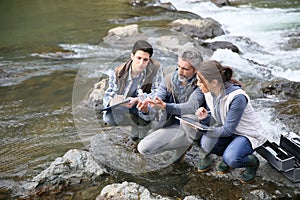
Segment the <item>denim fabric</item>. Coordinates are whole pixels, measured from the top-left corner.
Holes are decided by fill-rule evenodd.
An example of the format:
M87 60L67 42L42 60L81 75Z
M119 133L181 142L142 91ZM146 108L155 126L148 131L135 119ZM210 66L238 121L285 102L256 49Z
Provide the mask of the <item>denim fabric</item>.
M250 142L248 138L244 136L242 136L234 135L233 138L232 142L229 144L224 152L223 157L224 162L228 165L233 168L240 168L245 167L249 160L248 155L252 154L254 150L253 150Z
M249 161L248 156L249 155L253 153L254 151L249 140L245 136L235 135L235 134L230 137L211 138L204 135L201 140L202 147L205 151L213 153L219 156L223 156L223 161L228 165L233 168L240 168L245 167L247 162ZM208 145L212 145L213 146L208 146Z

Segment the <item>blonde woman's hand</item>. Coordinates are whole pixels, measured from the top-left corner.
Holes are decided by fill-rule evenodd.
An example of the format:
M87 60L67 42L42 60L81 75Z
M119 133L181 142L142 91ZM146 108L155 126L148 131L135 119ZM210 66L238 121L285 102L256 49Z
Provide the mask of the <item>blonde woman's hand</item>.
M201 120L205 119L208 115L209 112L203 107L201 107L197 109L195 113L195 115L199 118L197 119Z

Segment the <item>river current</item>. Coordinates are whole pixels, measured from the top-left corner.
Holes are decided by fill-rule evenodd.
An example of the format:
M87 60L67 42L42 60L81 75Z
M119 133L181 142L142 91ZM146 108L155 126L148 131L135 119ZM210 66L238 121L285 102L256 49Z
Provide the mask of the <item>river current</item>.
M126 0L102 1L93 0L83 1L37 1L3 0L0 4L0 120L0 192L7 193L21 183L40 173L44 169L57 157L61 156L70 149L77 148L85 148L74 124L72 109L72 95L74 82L78 71L84 62L103 54L97 54L97 51L107 51L106 60L110 60L120 55L120 50L104 49L98 45L109 29L118 26L115 22L124 20L128 22L137 23L144 27L152 27L160 25L166 19L152 21L158 10L133 7ZM232 6L220 8L207 1L170 0L177 9L192 12L203 17L211 17L222 24L226 34L214 39L229 41L235 43L243 53L239 55L227 50L217 50L212 58L234 67L241 74L240 78L251 77L269 80L275 77L282 77L291 81L300 82L300 48L290 49L285 46L286 42L300 32L300 2L296 0L281 1L271 0L248 0L232 1ZM274 110L265 104L276 101L272 98L254 99L255 107L259 113L269 139L278 142L279 133L287 131L285 125L272 118ZM257 44L257 48L252 49L246 44L238 41L236 36L242 36ZM87 77L94 78L112 66L108 65L101 73L90 71ZM250 66L246 59L250 59L265 66L254 64ZM158 60L163 59L159 55L155 55Z

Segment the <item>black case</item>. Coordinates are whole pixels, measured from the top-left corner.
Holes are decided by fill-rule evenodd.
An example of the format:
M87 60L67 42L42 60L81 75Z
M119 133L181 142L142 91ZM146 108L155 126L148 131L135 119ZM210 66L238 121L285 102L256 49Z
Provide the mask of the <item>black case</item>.
M281 135L280 139L280 143L278 146L276 143L267 141L265 144L257 149L257 152L269 162L269 164L285 175L287 178L293 182L299 182L300 180L300 147L299 143L300 141L300 137L294 133L289 133L285 135Z

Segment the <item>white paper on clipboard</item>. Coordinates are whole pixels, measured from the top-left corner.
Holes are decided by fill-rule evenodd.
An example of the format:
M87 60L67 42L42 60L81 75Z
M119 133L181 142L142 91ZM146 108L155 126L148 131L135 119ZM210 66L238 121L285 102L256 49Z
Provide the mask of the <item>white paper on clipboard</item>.
M202 125L198 122L193 121L193 120L188 118L184 118L184 119L177 116L174 117L180 121L180 122L191 126L200 130L213 130L213 128L209 128L205 127L204 129L203 125Z

